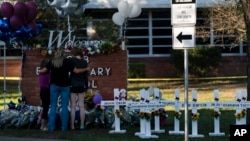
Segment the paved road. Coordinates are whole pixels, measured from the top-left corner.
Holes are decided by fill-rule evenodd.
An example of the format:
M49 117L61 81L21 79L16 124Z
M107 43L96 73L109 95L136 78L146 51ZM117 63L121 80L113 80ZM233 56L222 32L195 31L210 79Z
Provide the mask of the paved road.
M22 138L10 137L6 137L0 136L0 141L68 141L66 140L61 140L47 139L41 139L27 138Z

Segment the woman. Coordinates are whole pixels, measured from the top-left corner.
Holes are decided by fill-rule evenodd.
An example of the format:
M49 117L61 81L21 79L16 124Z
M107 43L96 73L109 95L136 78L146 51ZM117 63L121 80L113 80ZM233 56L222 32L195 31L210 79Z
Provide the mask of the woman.
M44 73L48 71L50 71L51 75L50 80L50 102L51 108L50 108L48 125L49 131L55 131L56 111L58 103L58 97L61 96L61 130L65 132L68 128L69 113L68 108L70 91L70 87L71 83L69 74L70 72L81 73L89 70L89 67L80 69L76 68L75 68L71 60L67 59L64 55L64 51L63 48L58 48L54 56L51 60L40 72L40 73Z
M47 125L48 113L50 102L50 74L51 73L47 72L43 74L40 74L39 76L40 92L40 97L42 104L42 108L41 123L40 129L46 131L47 129ZM49 59L45 58L41 61L40 65L40 69L44 68L48 63L49 61Z
M86 71L82 73L76 73L72 72L70 76L71 78L71 93L70 97L71 105L71 130L74 130L75 128L75 112L76 106L78 106L80 110L80 129L83 130L84 128L85 115L84 102L84 93L87 91L88 87L88 72ZM75 67L80 68L85 68L87 67L87 63L86 60L83 59L83 52L78 48L73 48L71 51L72 55L73 55L71 59Z

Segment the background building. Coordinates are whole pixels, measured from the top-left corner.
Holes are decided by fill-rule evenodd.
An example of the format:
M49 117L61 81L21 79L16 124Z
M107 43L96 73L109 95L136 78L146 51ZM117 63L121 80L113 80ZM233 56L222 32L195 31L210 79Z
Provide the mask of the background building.
M172 44L171 6L171 0L137 0L138 5L142 8L141 14L137 17L127 19L124 27L123 34L126 40L126 47L129 53L129 64L137 63L144 64L145 69L145 77L149 78L166 77L176 77L173 67L170 63L170 56L173 49ZM197 16L196 31L202 28L210 31L210 37L206 41L202 40L202 36L196 35L196 46L201 46L206 47L211 46L221 48L223 58L220 67L219 65L217 76L240 75L246 75L246 46L243 42L239 42L238 46L231 48L231 40L240 35L217 35L213 33L213 26L208 26L204 27L203 23L208 19L202 13L203 10L212 6L216 6L216 2L222 2L226 3L231 1L217 0L203 1L197 0ZM98 26L105 21L112 21L112 15L119 10L114 6L114 2L119 0L90 0L88 4L84 5L85 9L84 15L81 17L91 17L88 22L77 28L75 34L82 34L81 39L89 39L87 32L87 26L90 25L93 27ZM44 26L42 33L48 36L43 36L44 39L48 38L49 30L55 30L56 27ZM20 55L21 51L15 51L9 50L7 55L12 56ZM117 34L119 31L119 26L115 25L111 26L116 30ZM219 42L218 39L223 37L227 42ZM67 25L64 25L65 29L67 32ZM49 20L53 21L56 20L52 18ZM43 18L39 20L43 23ZM73 20L71 25L74 25ZM134 0L128 0L129 2Z

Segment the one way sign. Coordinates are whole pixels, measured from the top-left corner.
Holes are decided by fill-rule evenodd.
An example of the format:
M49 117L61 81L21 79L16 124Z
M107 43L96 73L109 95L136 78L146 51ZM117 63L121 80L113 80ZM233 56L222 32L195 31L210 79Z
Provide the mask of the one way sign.
M195 27L173 27L172 30L173 40L172 38L173 42L173 49L183 49L194 48L195 46Z

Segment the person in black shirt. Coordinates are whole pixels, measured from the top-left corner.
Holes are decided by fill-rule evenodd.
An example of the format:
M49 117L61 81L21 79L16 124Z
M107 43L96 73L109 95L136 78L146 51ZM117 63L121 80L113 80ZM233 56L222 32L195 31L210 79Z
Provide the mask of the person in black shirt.
M59 95L61 98L61 111L60 115L61 119L61 129L62 131L66 131L68 129L69 113L68 109L70 92L71 81L69 76L70 72L79 73L81 73L89 70L89 68L76 68L71 60L65 57L63 48L58 48L54 56L43 69L40 70L40 73L44 73L48 71L50 71L51 75L50 82L50 107L48 123L48 130L50 131L54 131L55 129L55 124L57 112L58 105L58 101Z
M76 107L78 107L80 111L80 129L83 130L84 128L85 117L84 98L84 93L87 91L88 87L88 71L86 71L82 73L77 73L71 72L70 76L71 80L71 94L70 98L71 106L71 130L74 130L75 128L75 115ZM74 47L76 48L72 48L71 53L72 54L72 58L70 58L72 61L75 67L80 68L87 68L88 66L87 61L83 59L83 53L81 50L81 49Z

